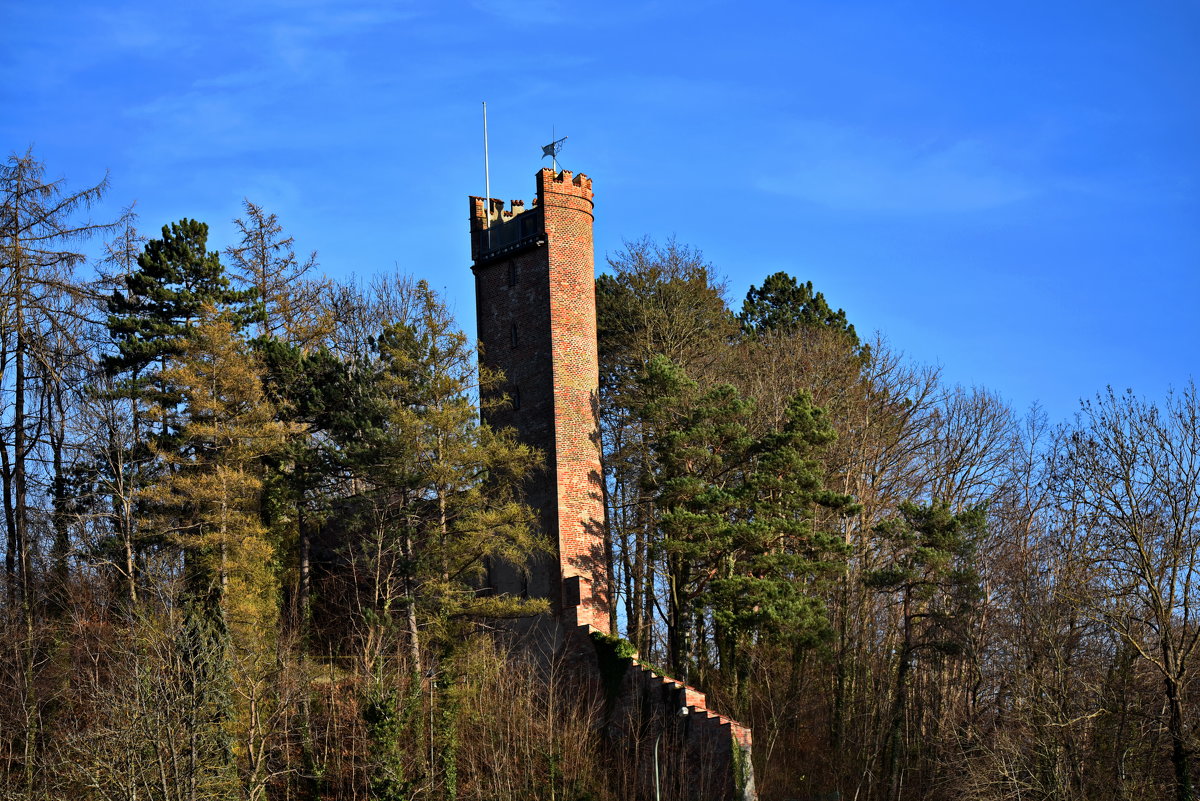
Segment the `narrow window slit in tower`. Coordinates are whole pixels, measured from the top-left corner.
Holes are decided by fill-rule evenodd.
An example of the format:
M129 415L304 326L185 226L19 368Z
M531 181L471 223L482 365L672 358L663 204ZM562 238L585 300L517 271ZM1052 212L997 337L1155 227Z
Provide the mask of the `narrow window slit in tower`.
M519 387L513 386L510 393L511 401L511 407L513 411L519 410L521 402Z
M515 322L511 324L510 334L511 332L511 347L516 348L519 344L518 328Z
M517 283L517 272L515 262L508 262L508 287L515 287Z

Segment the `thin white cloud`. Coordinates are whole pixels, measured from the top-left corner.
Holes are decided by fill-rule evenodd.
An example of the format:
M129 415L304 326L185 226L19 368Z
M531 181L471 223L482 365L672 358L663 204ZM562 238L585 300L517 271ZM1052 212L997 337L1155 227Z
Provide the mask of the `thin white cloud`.
M122 113L138 121L139 136L129 144L138 150L141 159L164 165L179 161L192 161L204 154L225 156L252 153L269 141L274 151L294 145L340 115L327 112L327 119L314 119L312 125L298 127L291 123L302 110L327 109L360 88L363 80L347 66L360 35L411 19L415 14L406 3L378 2L336 3L319 0L285 0L281 2L260 2L239 8L215 23L226 32L226 57L209 63L194 59L188 66L192 79L167 91L123 107Z
M506 0L473 0L471 5L477 10L509 23L518 24L557 23L566 21L569 14L575 7L561 0L526 0L522 1Z
M1007 206L1031 198L1040 192L1036 184L1013 165L1002 147L981 138L966 137L946 142L916 143L869 135L848 127L808 123L791 130L787 144L771 148L776 157L786 157L785 166L773 165L757 183L760 190L799 197L807 202L840 210L886 213L917 214L968 212Z

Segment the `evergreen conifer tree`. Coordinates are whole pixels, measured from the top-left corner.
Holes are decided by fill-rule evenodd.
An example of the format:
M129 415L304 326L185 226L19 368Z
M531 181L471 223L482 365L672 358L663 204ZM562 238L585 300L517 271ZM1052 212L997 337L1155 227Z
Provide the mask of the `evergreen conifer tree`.
M751 285L738 318L745 333L756 336L772 331L788 332L803 327L824 327L844 333L857 345L859 340L843 309L832 310L822 292L815 292L811 281L801 284L793 277L781 271L767 277L761 287Z
M151 404L158 411L159 437L167 438L178 425L173 413L180 399L169 392L158 376L185 348L189 329L200 321L206 308L216 313L234 311L233 323L238 327L255 314L252 290L242 291L232 289L217 253L206 251L208 231L206 223L185 219L162 228L162 238L150 240L137 260L138 269L124 277L125 291L115 291L107 303L109 314L107 326L118 352L104 359L105 370L112 376L124 376L120 391L136 401L139 409Z
M388 326L378 338L373 390L352 434L346 420L339 426L354 475L366 488L354 556L377 578L369 600L375 621L401 620L414 668L419 669L426 644L444 651L463 641L470 619L528 615L541 609L539 604L481 594L479 588L488 560L500 559L523 565L530 553L544 547L534 531L531 511L519 499L519 488L538 458L533 450L516 442L511 432L499 432L481 424L471 395L475 380L473 353L436 295L422 282L416 286L413 318Z
M822 412L803 394L792 400L784 428L755 438L747 427L754 405L727 385L704 392L665 358L650 363L643 381L648 401L642 412L652 426L657 467L651 479L660 513L661 543L666 560L669 587L668 630L670 666L682 679L691 679L704 653L699 644L701 614L710 614L720 671L728 692L739 701L748 671L747 646L753 642L785 642L797 647L819 642L828 632L827 612L817 591L821 581L839 573L847 553L839 538L821 528L825 521L856 512L852 497L827 489L825 473L815 455L837 436Z

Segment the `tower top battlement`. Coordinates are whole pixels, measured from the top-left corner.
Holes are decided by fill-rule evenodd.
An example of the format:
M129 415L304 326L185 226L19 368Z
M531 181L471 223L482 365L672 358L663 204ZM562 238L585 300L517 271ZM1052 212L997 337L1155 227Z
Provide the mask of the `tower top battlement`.
M485 213L488 225L503 224L528 211L537 210L545 194L568 195L591 201L594 195L591 178L584 173L574 174L567 169L556 173L549 168L543 168L536 175L537 192L527 208L524 200L514 199L510 201L507 208L504 201L497 198L469 197L472 230L484 227Z
M563 170L556 174L551 168L544 168L537 174L537 183L539 195L548 191L552 192L577 195L590 200L593 196L592 181L586 174L582 173L575 175L569 170Z
M573 174L569 169L556 173L552 169L544 168L536 174L536 194L528 207L523 200L512 200L507 208L502 199L469 196L473 261L480 263L507 256L527 247L545 244L547 233L558 239L575 239L582 230L575 227L583 221L587 223L587 241L583 246L591 260L591 221L593 217L593 198L592 181L585 173Z

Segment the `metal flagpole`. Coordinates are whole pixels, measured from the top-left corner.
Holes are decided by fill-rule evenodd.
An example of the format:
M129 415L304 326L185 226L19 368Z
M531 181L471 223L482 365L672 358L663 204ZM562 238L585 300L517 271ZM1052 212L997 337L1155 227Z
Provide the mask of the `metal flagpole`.
M484 144L485 178L485 228L488 232L487 237L487 247L490 248L490 205L491 201L490 192L490 173L488 157L488 141L487 122L486 101L483 101L483 122Z

